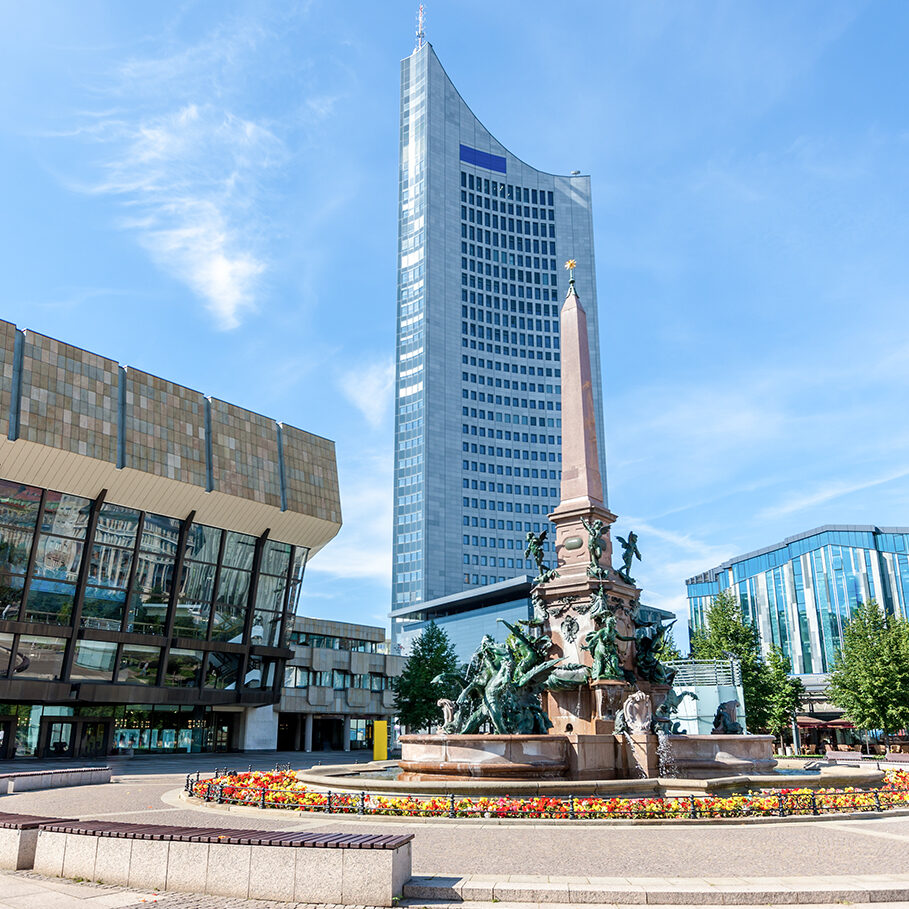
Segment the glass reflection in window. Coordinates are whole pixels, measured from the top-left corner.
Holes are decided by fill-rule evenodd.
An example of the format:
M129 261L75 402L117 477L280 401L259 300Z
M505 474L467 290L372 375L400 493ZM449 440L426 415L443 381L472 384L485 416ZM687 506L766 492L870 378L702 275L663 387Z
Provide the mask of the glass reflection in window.
M27 528L0 526L0 578L7 572L23 574L26 572L33 536L33 532Z
M123 588L127 587L132 559L132 550L115 547L96 543L92 549L92 556L89 569L89 580L100 585L114 587Z
M247 571L223 567L221 571L219 582L217 600L218 604L228 604L242 607L247 604L251 573Z
M13 634L0 633L0 677L5 677L9 669L10 659L12 654Z
M75 587L75 583L59 582L38 578L34 578L31 583L26 604L26 621L65 625L71 623Z
M21 635L16 656L21 668L16 667L16 674L17 678L56 679L61 675L65 643L65 639L39 636Z
M178 544L180 531L182 522L178 519L147 513L145 516L140 544L140 549L147 553L163 555L170 559L175 557Z
M242 643L246 614L246 607L216 604L212 632L212 640Z
M155 684L160 657L160 648L130 644L124 644L122 648L119 667L117 673L116 681L133 684L151 685Z
M116 643L87 640L81 640L76 642L75 656L70 677L74 680L110 682L112 678L116 654Z
M257 610L254 615L250 636L250 643L265 646L278 646L278 637L280 633L280 624L281 614L261 611Z
M83 545L82 542L62 537L43 534L39 538L35 569L35 574L39 576L73 581L77 579Z
M134 548L139 518L139 511L110 503L103 503L100 509L95 534L95 540L100 543L128 548Z
M4 574L0 569L0 619L9 620L16 620L18 617L24 583L24 576L18 575Z
M56 492L48 491L45 498L45 507L42 523L42 531L71 537L84 538L85 533L91 509L91 500L77 496Z
M41 494L40 488L28 486L10 481L0 480L0 524L16 527L33 532L36 524Z
M263 551L262 564L261 570L266 573L285 577L287 572L290 554L290 545L288 544L268 540L265 544Z
M119 632L123 618L125 598L125 592L88 586L85 593L82 612L82 626Z
M256 540L254 537L236 532L228 532L225 546L223 564L235 568L250 570L252 566Z
M190 528L187 536L186 551L186 558L207 562L213 564L217 562L222 532L219 528L194 523Z
M195 687L199 685L202 663L202 651L174 649L169 652L165 677L165 684L169 687Z
M231 654L212 652L208 654L208 662L205 679L205 688L232 690L236 688L240 670L240 656L236 654Z
M283 610L285 578L262 574L259 578L256 596L256 608L274 611L279 611Z

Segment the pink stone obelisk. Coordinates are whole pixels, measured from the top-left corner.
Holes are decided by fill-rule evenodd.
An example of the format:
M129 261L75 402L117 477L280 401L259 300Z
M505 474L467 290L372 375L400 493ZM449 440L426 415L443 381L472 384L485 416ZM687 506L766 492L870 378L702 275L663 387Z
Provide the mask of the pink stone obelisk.
M561 501L548 518L556 527L557 576L534 589L534 600L553 645L549 657L562 659L564 665L583 665L592 671L591 653L583 648L588 635L600 627L607 610L618 630L618 664L633 677L635 628L633 618L639 590L623 581L612 568L612 547L609 530L616 517L603 502L603 485L600 473L586 313L575 288L573 259L567 264L572 273L567 296L561 310L561 374L562 460ZM612 733L614 709L629 689L626 678L605 680L589 679L578 686L546 691L544 705L557 733L595 738L582 740L611 754L612 739L596 745L596 736ZM611 760L602 755L593 762Z
M562 390L561 394L562 446L561 501L549 519L557 527L556 548L559 574L565 577L577 574L587 578L590 559L587 543L588 535L583 520L592 525L598 520L603 522L603 551L598 563L604 574L610 569L612 549L608 528L617 518L603 503L603 487L599 467L596 419L591 373L587 317L576 291L573 269L568 291L560 316Z

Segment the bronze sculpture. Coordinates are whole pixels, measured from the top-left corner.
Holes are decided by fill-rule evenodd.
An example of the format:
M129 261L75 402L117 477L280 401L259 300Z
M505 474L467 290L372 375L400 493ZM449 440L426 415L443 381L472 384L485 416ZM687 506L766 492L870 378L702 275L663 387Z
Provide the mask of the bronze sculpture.
M617 537L623 549L623 567L617 570L618 575L625 583L635 585L635 580L630 574L631 569L634 558L641 560L641 555L637 545L637 535L634 531L630 531L627 540L621 537Z

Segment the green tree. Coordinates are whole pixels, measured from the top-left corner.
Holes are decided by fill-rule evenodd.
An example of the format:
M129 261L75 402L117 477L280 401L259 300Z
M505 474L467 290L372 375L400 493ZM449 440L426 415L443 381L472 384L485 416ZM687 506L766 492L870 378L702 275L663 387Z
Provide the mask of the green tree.
M780 648L772 646L768 654L765 664L768 693L766 725L770 732L779 737L782 746L784 731L790 728L792 719L800 708L805 698L805 689L801 680L791 674L792 670L791 661L785 656ZM799 743L795 741L794 746L798 748Z
M844 630L842 647L835 661L828 692L831 702L842 708L850 721L858 728L864 730L882 730L886 738L898 730L909 726L909 622L901 617L887 614L875 600L859 605Z
M741 665L744 706L748 727L752 730L767 728L769 692L768 672L761 656L759 635L755 627L744 619L735 594L730 590L724 590L713 598L706 617L706 627L694 631L691 638L691 657L695 659L723 660L734 656Z
M414 642L412 651L404 667L402 674L394 680L393 687L399 721L410 730L420 730L442 721L442 709L436 704L439 699L451 696L451 685L433 683L433 679L441 673L458 671L459 665L454 648L445 630L431 622Z

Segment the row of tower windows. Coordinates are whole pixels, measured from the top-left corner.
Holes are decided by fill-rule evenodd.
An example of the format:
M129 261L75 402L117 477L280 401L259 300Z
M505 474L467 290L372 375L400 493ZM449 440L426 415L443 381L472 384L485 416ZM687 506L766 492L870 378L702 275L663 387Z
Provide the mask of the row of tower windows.
M474 356L462 355L462 364L498 371L511 372L523 375L533 375L560 378L560 368L527 366L522 364L511 364L497 360L478 358ZM479 384L483 384L482 376L479 376ZM491 377L486 384L492 384Z
M500 209L496 202L492 203L493 212L488 211L490 205L487 198L485 207L487 211L461 204L461 221L482 226L491 227L495 230L508 230L513 232L517 229L517 233L529 233L517 226L519 218L528 219L533 219L534 223L542 221L555 221L554 211L543 208L531 208L527 206L517 206L516 212L514 204L509 203L506 217L506 204L502 203L501 214L496 214ZM534 234L545 235L544 224ZM466 201L466 195L462 190L462 202Z
M462 501L463 507L476 509L511 513L536 514L547 514L547 508L543 508L538 504L533 504L507 501L481 499L464 497Z
M506 184L461 171L461 186L498 198L504 198L514 201L521 201L531 204L546 204L550 206L554 206L554 195L553 191L540 190Z

